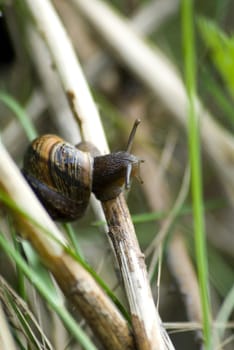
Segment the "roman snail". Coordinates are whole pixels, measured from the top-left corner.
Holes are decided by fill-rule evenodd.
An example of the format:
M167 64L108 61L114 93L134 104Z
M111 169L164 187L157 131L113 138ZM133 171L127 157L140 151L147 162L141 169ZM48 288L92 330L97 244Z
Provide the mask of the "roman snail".
M140 121L136 120L129 137L127 150L101 155L97 148L90 143L84 142L74 146L66 142L61 138L55 135L44 135L37 138L30 144L25 154L22 171L26 179L48 212L54 220L71 221L81 217L84 213L88 205L91 192L101 201L106 201L115 198L123 191L124 187L129 188L131 178L135 176L139 178L139 165L141 161L133 155L129 153L132 145L134 136L138 125Z

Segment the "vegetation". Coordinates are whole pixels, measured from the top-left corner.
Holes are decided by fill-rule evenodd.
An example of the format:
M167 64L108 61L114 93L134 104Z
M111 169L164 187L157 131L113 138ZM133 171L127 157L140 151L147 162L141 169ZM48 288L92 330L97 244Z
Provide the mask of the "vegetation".
M232 21L233 5L229 0L201 1L174 0L109 2L77 0L66 2L55 0L17 0L12 2L6 0L1 2L0 34L5 48L0 54L0 108L1 112L0 183L0 325L0 349L136 349L177 349L232 349L234 341L233 332L233 309L234 299L233 276L233 216L234 194L233 159L234 145L233 137L234 53ZM140 116L141 122L135 138L132 153L145 162L140 165L140 179L133 179L130 190L125 191L126 205L123 198L101 203L92 198L85 215L71 224L53 223L35 199L17 170L22 168L23 157L28 143L38 135L47 133L56 134L75 145L81 139L92 141L103 153L108 152L107 142L112 150L125 150L132 123ZM145 267L142 263L144 253L149 280L145 279ZM151 326L156 333L153 338L149 336ZM135 227L133 227L128 212L128 207ZM148 280L152 294L148 293Z

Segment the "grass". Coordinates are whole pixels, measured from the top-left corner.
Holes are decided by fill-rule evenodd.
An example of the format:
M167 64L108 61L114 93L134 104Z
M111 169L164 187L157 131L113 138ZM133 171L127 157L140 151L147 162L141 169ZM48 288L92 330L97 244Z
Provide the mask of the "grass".
M197 267L200 289L200 295L203 313L203 331L206 350L213 349L212 344L213 337L208 282L218 291L220 297L224 299L223 306L220 310L217 320L224 323L227 322L233 307L233 296L234 292L232 286L233 280L232 276L233 270L220 252L206 247L206 243L204 215L207 210L220 208L220 201L208 203L207 198L203 203L203 196L202 189L203 185L202 176L201 152L199 122L195 107L195 101L197 92L196 81L197 70L195 42L194 37L194 23L195 13L193 7L194 1L184 0L181 7L184 54L185 77L189 101L188 110L188 142L192 180L191 181L191 190L193 201L193 206L192 211L190 205L183 207L175 220L184 219L180 216L193 213L194 225L194 241ZM37 136L37 132L27 117L23 108L9 95L4 92L0 92L0 100L11 109L20 121L20 125L24 128L29 140L33 139ZM201 81L209 91L211 96L222 111L224 115L228 116L231 124L233 120L232 111L232 106L223 92L223 85L216 79L217 86L213 84L214 80L211 76L209 80ZM68 227L67 232L67 236L72 248L70 252L77 260L82 259L83 266L87 265L86 267L114 302L118 304L118 300L115 300L115 295L105 287L105 283L101 277L86 264L80 249L79 239L75 233ZM19 285L18 292L27 301L27 291L25 290L24 279L22 276L25 272L24 266L25 262L20 258L19 253L22 248L21 246L14 249L5 242L3 237L0 242L0 244L13 258L16 263L17 269L17 276ZM146 240L146 245L149 244L144 224L145 222L161 220L168 216L168 212L147 213L136 215L134 219L135 223L140 223L142 226L141 230ZM37 287L37 282L46 288L47 284L43 276L43 273L36 264L40 265L39 261L32 265L29 256L31 254L24 245L24 252L29 262L28 268L30 272L26 274L28 279L32 278L30 273L38 268L36 274L39 278L32 282ZM66 313L66 309L64 314L61 316L68 328L71 326L70 334L80 340L83 336L78 328L78 334L74 335L77 327ZM42 293L45 300L56 313L62 312L58 303L56 310L56 305L50 304L50 298L51 291L47 289ZM115 118L113 109L108 110L107 106L102 107L104 104L100 102L100 108L104 108L109 119L112 115L112 125ZM118 305L127 320L129 320L129 315ZM222 341L223 333L218 331L217 337ZM209 66L209 75L213 73L212 67ZM228 205L221 202L221 206L223 209ZM96 243L90 240L89 244L93 245ZM16 246L19 245L16 237ZM208 269L208 261L209 260L210 268ZM227 74L231 78L234 76ZM227 91L231 91L230 87Z
M194 237L199 284L203 318L203 332L205 344L205 348L208 350L212 350L211 333L211 316L209 294L209 290L207 281L209 280L208 271L207 255L205 229L204 218L204 207L202 191L202 170L200 148L199 116L196 113L195 103L197 94L196 93L196 59L194 35L194 23L193 0L184 0L182 3L182 30L184 50L185 79L188 98L188 139L191 174L191 186L193 206L194 224Z
M20 255L8 242L2 233L0 236L0 245L4 250L14 261L17 265L22 270L24 274L36 288L45 299L53 310L54 310L61 319L69 331L72 336L82 345L84 349L89 350L95 350L97 349L87 336L85 332L81 329L77 323L71 316L67 310L60 304L58 303L58 299L54 298L54 294L51 294L51 292L46 285L40 278L38 274L35 274L35 271L28 266L24 260Z
M0 94L0 101L2 101L15 115L19 121L19 123L23 128L29 140L33 140L37 136L37 132L34 126L30 121L26 114L25 110L24 109L11 95L1 91Z

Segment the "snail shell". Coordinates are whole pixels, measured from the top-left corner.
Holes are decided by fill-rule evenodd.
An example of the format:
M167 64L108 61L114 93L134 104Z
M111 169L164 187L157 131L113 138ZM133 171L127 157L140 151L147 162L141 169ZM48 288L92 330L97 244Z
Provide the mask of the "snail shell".
M66 220L73 220L78 218L83 215L88 204L92 187L93 159L90 153L84 152L71 145L55 135L43 135L32 142L27 151L24 158L23 173L30 185L53 219Z

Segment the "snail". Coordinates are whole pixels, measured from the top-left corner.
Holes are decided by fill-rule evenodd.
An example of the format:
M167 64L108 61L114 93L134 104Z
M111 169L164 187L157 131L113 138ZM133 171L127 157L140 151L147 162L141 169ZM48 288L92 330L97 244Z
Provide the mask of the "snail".
M142 161L137 159L135 156L129 153L132 145L136 130L140 120L136 120L129 137L127 150L101 155L97 148L89 142L82 142L75 146L68 143L58 136L49 134L38 137L30 144L25 154L24 159L22 172L31 187L50 215L54 220L67 221L76 220L83 215L88 205L91 192L101 201L106 201L115 198L123 191L124 187L129 188L131 178L135 176L139 178L139 165Z

